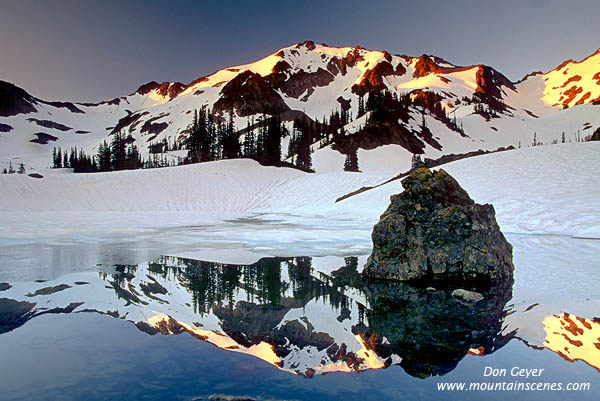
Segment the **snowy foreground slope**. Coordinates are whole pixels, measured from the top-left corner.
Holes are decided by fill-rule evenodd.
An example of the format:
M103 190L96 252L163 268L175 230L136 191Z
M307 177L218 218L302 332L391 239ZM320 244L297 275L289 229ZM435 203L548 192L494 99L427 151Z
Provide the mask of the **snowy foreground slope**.
M262 214L281 215L279 223L335 220L339 222L352 222L367 237L372 226L388 205L390 195L402 191L400 179L335 203L336 198L363 187L377 185L403 170L390 159L389 164L379 163L379 170L367 164L365 170L376 170L377 174L335 172L311 174L284 168L264 167L251 160L242 159L160 169L88 174L58 174L49 170L41 180L22 175L0 175L0 216L2 229L0 238L13 238L15 231L24 230L26 235L28 224L35 220L37 229L56 214L64 217L60 232L68 232L78 223L89 230L102 222L107 214L90 212L117 212L132 226L149 228L165 224L169 226L191 224L186 218L177 217L170 222L169 213L183 212L195 214L194 223L218 222L231 217L247 217ZM496 209L498 222L505 233L553 234L600 239L600 179L598 175L600 143L561 144L520 149L465 159L442 166L480 203L492 203ZM85 222L78 221L76 216L87 215ZM372 155L373 163L377 163L377 155Z

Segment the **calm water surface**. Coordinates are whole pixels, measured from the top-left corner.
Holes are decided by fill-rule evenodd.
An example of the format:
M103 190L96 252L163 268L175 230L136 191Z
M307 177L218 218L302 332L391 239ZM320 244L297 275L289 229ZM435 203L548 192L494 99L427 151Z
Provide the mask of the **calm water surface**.
M188 257L161 256L144 263L116 265L74 270L49 281L16 280L0 282L0 311L1 399L207 399L212 394L243 395L262 399L333 400L453 400L504 399L595 400L600 396L600 322L593 313L598 298L586 293L588 285L595 286L598 273L588 267L597 261L595 242L568 242L578 255L581 264L573 268L556 266L564 262L551 253L539 253L565 241L559 238L510 238L515 249L515 285L484 292L485 299L473 305L451 296L452 288L424 288L401 284L364 283L357 272L365 257L309 257L263 258L252 265L228 264ZM438 384L455 382L543 383L591 383L588 391L439 391ZM544 369L540 376L527 378L510 375L511 368ZM562 277L568 293L564 301L543 289L559 287L555 277ZM506 376L484 377L486 367L507 370Z

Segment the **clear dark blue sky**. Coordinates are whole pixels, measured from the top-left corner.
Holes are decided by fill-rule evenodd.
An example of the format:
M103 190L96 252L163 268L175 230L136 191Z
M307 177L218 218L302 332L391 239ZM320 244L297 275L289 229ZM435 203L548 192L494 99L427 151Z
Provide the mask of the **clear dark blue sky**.
M238 1L38 0L0 0L0 79L16 83L42 99L54 100L97 101L132 93L140 84L153 80L186 82L224 67L253 61L284 47L307 39L336 46L357 46L410 55L434 54L460 65L483 63L495 67L514 81L534 70L550 70L567 58L582 59L600 47L600 1L595 0L445 1L364 0L360 1Z

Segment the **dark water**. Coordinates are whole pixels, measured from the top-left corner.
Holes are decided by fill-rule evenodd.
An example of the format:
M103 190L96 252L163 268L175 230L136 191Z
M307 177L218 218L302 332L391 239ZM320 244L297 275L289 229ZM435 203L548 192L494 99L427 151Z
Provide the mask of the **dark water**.
M484 292L485 299L474 304L452 296L452 288L424 288L401 284L364 283L357 274L357 258L346 258L333 273L326 275L315 270L309 257L263 259L254 265L230 265L184 258L163 257L140 265L116 265L113 273L75 272L53 281L0 283L0 399L207 399L212 394L243 395L261 399L334 400L407 400L550 399L598 399L600 392L598 347L600 322L565 314L545 316L544 324L528 315L535 305L524 311L513 307L511 286ZM589 391L440 391L437 385L455 382L524 384L547 383L590 383ZM516 368L537 369L538 376L522 377L510 375ZM484 377L485 368L506 369L506 376ZM510 318L523 323L508 324Z

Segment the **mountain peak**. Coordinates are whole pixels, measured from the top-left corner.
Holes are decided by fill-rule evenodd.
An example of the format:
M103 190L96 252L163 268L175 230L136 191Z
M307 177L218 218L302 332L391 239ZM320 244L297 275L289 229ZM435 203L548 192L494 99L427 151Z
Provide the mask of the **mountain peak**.
M575 61L571 59L565 61L554 69L543 75L545 86L543 101L548 105L566 108L581 104L592 103L600 101L600 48L593 53L580 61Z
M184 90L186 86L179 82L167 82L159 83L155 81L152 81L147 83L140 86L132 95L138 94L141 95L146 95L153 91L155 91L157 95L171 99L175 97Z

